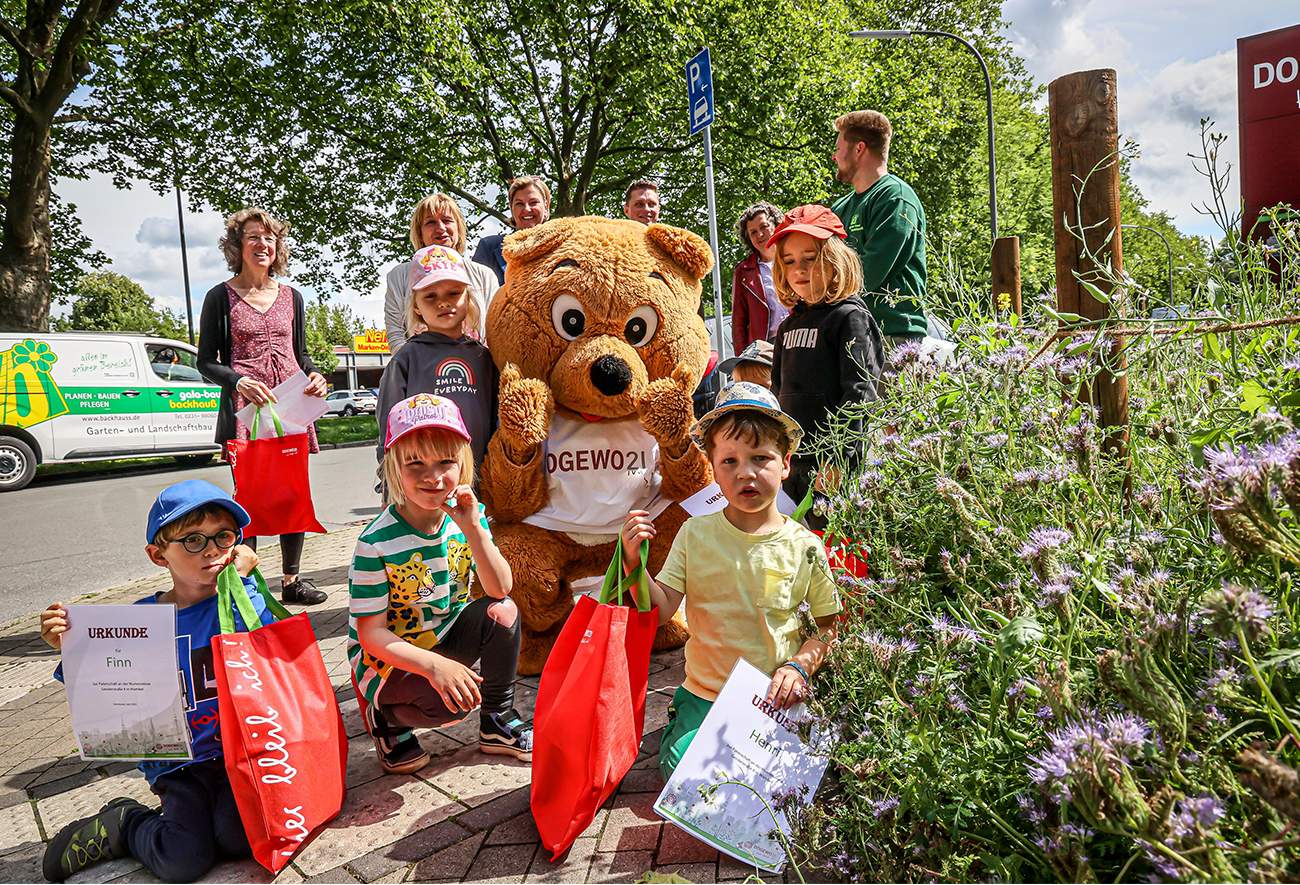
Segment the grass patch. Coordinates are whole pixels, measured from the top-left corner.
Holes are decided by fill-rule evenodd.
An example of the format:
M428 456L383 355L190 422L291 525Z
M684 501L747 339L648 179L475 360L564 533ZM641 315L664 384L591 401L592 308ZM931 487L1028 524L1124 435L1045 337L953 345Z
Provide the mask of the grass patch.
M379 435L377 422L374 415L359 415L350 417L339 417L321 418L316 422L318 443L323 444L336 444L360 441L377 440Z
M64 463L50 463L38 465L36 476L40 477L130 468L155 467L169 463L173 466L188 467L206 466L214 462L211 460L200 463L178 463L174 456L166 455L159 455L154 457L119 459Z

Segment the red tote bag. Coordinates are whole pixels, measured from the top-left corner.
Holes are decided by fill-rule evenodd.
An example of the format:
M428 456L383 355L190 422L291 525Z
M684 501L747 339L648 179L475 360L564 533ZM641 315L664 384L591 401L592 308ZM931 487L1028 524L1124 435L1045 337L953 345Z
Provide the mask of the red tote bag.
M233 565L222 571L217 585L221 634L212 639L224 760L241 818L255 859L273 874L281 870L314 830L337 816L344 800L348 747L341 713L307 614L292 616L273 598L259 572L253 571L269 612L282 619L263 626ZM250 632L235 632L233 603Z
M251 520L243 534L248 537L304 532L325 533L325 529L316 518L310 490L308 466L308 433L285 435L275 408L269 407L278 434L273 438L258 438L261 408L255 414L249 440L232 439L227 442L227 453L235 484L234 498L249 514Z
M599 602L585 595L578 600L550 654L542 674L535 708L531 795L531 809L543 844L557 859L590 824L599 808L622 780L638 755L644 725L650 651L658 625L658 608L651 607L644 563L648 557L648 542L641 547L642 566L624 578L621 542L606 574ZM634 587L636 609L612 603Z

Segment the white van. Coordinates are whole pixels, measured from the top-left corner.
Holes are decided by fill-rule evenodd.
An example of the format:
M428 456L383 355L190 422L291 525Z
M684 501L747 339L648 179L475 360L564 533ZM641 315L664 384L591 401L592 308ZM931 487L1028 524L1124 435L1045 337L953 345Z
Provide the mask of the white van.
M196 368L197 351L187 343L122 332L18 333L0 332L0 492L21 489L32 480L38 464L162 456L174 457L182 463L203 464L221 451L214 441L221 388L204 380Z

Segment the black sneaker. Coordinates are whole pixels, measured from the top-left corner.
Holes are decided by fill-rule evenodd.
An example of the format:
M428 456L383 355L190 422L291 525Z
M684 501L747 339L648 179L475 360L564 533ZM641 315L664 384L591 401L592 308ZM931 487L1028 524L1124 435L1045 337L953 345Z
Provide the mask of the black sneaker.
M431 757L422 747L411 729L393 729L375 704L367 704L364 718L366 726L374 742L376 753L382 769L388 774L408 774L424 769Z
M509 755L526 762L532 761L533 737L533 729L531 725L525 725L518 713L513 709L504 714L485 714L480 717L480 750L485 753L497 755Z
M42 871L45 879L51 882L63 882L69 877L93 864L112 859L127 856L129 852L122 835L122 825L126 817L137 808L143 811L149 810L133 798L119 797L104 805L98 814L78 820L63 827L50 842L44 855Z
M282 586L282 602L287 603L293 603L307 605L314 605L327 601L327 593L316 588L313 582L307 579L299 579Z

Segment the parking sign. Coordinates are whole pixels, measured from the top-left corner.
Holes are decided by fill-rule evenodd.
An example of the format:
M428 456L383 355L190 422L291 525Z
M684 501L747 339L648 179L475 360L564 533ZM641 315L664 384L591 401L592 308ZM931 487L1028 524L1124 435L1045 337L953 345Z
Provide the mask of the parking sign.
M711 124L714 118L714 108L709 50L705 48L687 63L686 68L690 130L692 136Z

